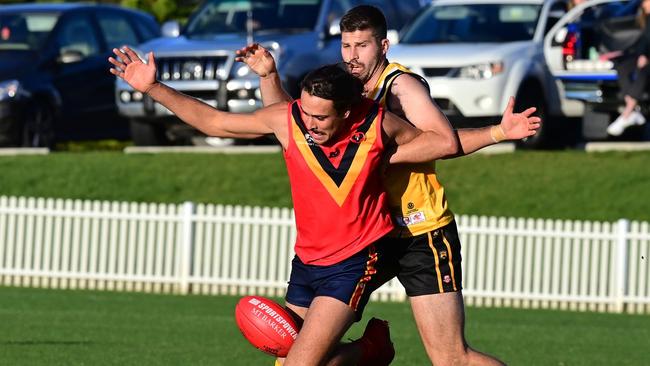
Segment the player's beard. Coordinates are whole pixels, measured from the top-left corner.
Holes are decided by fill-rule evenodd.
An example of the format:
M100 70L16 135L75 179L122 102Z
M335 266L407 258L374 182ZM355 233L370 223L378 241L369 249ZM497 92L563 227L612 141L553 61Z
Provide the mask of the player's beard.
M373 60L375 62L369 65L363 63L355 62L357 61L346 62L348 70L351 74L359 79L364 85L380 70L384 64L385 60L381 51L379 49ZM356 70L359 65L361 70ZM350 69L351 65L354 69Z

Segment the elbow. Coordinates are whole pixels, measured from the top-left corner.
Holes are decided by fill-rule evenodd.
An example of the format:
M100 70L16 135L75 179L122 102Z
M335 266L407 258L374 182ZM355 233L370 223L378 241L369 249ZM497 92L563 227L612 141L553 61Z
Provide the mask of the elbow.
M455 130L445 139L443 146L443 150L445 155L444 157L450 157L457 156L462 153L462 148L457 134Z
M437 133L433 136L435 139L436 150L438 151L437 158L442 158L442 159L454 157L459 155L462 148L457 134L455 130L451 130L448 134L437 134Z

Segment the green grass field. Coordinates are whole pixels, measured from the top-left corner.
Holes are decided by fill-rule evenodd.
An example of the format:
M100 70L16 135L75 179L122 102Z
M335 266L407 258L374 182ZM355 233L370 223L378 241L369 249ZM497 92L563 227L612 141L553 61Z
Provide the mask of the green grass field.
M14 288L0 287L0 365L225 365L273 365L272 359L250 346L237 330L233 315L237 297L152 295L148 294ZM467 333L470 344L498 356L511 365L648 365L650 345L650 317L646 316L537 310L469 308L467 312ZM427 365L427 360L413 323L407 303L375 303L366 308L366 318L377 316L390 320L397 355L393 365ZM349 332L348 337L355 338L361 334L365 320Z
M273 365L272 359L248 345L235 326L233 312L237 297L157 295L82 291L0 288L0 365ZM0 195L152 202L181 202L185 201L268 206L291 206L287 175L280 154L262 155L200 155L188 154L126 155L116 152L68 153L39 156L0 157ZM457 213L508 216L612 221L622 217L649 221L650 152L590 154L572 151L558 152L523 152L494 156L477 155L438 163L439 177L445 186L452 209ZM469 308L467 315L467 334L470 344L495 355L512 365L650 365L650 316L586 313L539 310ZM428 365L407 303L371 303L365 315L390 319L397 355L394 365ZM366 321L351 330L349 337L358 338Z
M188 154L128 155L117 152L66 153L40 156L0 157L0 195L154 202L181 202L187 200L197 202L291 207L288 179L281 154L259 155ZM650 152L622 153L588 153L577 151L537 151L491 156L479 155L438 162L439 178L445 186L452 210L457 213L521 217L597 220L613 221L622 218L650 221L648 206L650 199Z

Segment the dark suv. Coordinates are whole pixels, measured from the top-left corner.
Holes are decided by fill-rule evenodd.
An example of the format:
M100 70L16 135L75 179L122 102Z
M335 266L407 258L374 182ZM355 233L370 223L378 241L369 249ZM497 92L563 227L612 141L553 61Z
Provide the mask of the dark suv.
M55 141L106 138L129 139L128 123L116 113L114 88L114 78L107 70L106 64L112 48L137 44L159 36L161 30L154 18L145 13L112 6L98 6L87 4L25 4L0 7L0 146L51 146Z

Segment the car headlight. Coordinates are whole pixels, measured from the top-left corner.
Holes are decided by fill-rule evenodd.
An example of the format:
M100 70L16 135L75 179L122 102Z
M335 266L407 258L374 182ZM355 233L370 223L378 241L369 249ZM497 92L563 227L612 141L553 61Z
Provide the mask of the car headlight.
M235 74L236 76L241 78L245 77L250 74L251 70L250 69L246 64L242 62L243 63L238 63L235 68Z
M468 78L478 80L482 80L489 79L503 72L504 68L503 62L499 61L500 62L495 62L466 66L459 69L458 77L463 78Z
M248 78L250 79L258 77L246 64L242 62L237 62L231 70L231 75L237 78ZM279 60L281 55L281 48L278 42L268 42L259 44L263 47L266 48L275 60L276 68L279 64Z
M2 101L15 98L20 92L20 84L18 80L8 80L0 82L0 101Z

